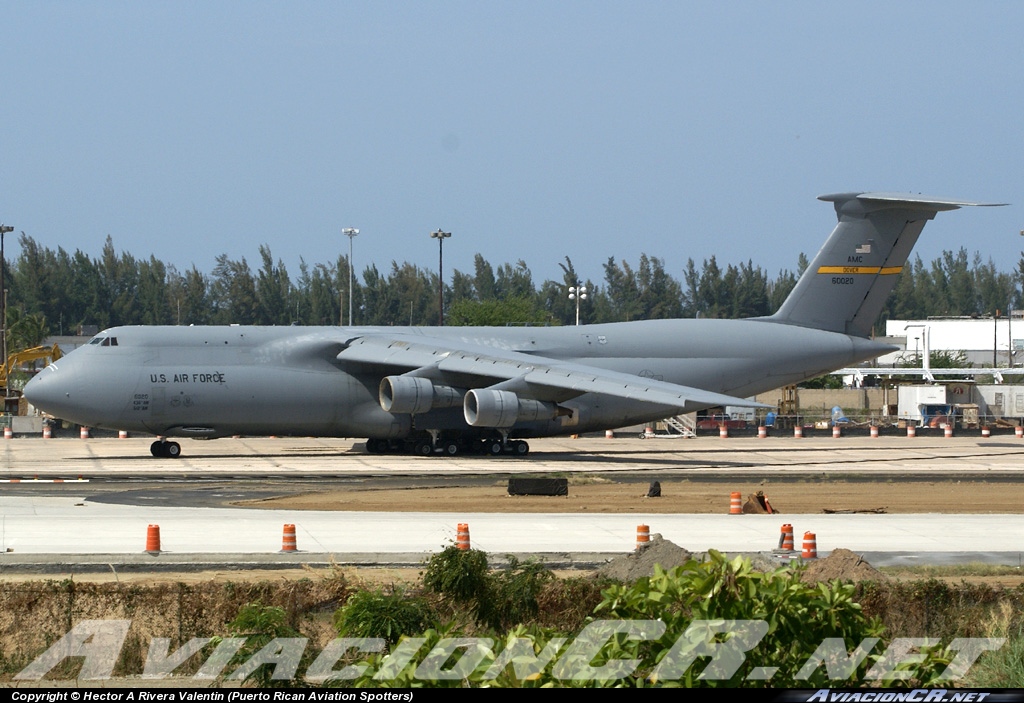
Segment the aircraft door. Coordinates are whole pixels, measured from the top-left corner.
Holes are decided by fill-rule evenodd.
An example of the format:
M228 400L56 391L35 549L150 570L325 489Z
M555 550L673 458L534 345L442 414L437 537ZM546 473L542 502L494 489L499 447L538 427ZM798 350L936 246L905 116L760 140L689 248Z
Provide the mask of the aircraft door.
M167 399L166 394L167 388L163 385L152 385L150 388L150 411L148 425L150 429L156 432L164 429L167 415Z

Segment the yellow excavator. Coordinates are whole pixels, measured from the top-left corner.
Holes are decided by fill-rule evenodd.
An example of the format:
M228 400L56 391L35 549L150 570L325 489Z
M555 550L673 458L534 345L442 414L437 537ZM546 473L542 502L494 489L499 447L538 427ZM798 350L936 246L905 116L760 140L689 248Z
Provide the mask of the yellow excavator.
M49 346L38 346L9 354L5 363L0 365L0 386L4 389L5 395L9 394L8 382L9 376L23 364L45 358L47 365L61 358L62 353L57 343Z

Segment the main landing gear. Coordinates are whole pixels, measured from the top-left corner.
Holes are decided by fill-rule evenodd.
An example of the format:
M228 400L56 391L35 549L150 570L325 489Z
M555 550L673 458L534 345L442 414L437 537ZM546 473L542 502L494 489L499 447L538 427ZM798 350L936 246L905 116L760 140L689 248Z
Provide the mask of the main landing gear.
M463 455L473 455L496 456L509 455L519 457L525 457L531 449L525 440L504 440L500 438L482 440L474 439L462 439L422 438L414 440L390 440L370 438L366 443L367 452L373 454L398 453L406 453L425 457L438 455L448 457Z
M181 448L179 443L173 441L157 440L152 443L150 449L153 456L159 458L179 458L181 454Z

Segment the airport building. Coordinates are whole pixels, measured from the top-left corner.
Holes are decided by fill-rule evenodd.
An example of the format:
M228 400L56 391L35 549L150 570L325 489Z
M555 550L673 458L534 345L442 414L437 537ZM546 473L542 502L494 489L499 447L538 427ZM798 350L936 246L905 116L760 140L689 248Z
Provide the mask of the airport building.
M1024 365L1024 311L1012 311L997 317L934 317L921 320L887 320L885 330L886 337L903 347L902 351L881 357L873 366L891 366L903 361L920 360L927 347L933 352L963 353L970 364L976 367L989 367L994 368Z

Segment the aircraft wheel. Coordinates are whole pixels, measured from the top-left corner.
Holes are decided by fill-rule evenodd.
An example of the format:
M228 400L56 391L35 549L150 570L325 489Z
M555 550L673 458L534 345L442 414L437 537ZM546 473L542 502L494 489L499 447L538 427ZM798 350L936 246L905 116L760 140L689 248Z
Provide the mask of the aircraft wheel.
M497 440L493 440L486 443L486 453L491 456L497 456L502 454L503 448L502 443Z
M433 452L433 446L429 441L423 440L416 443L413 450L415 454L422 456L430 456Z
M460 448L457 442L453 440L445 441L442 446L443 452L446 456L455 456L460 453Z
M513 445L512 449L514 454L517 456L526 456L529 452L529 446L527 442L522 440L517 440Z
M163 451L165 452L164 456L171 458L179 458L181 454L181 448L179 443L175 442L166 442Z
M150 449L153 457L161 458L167 456L164 452L164 442L157 440L152 443Z
M371 454L377 454L382 453L381 441L374 438L368 438L365 445L366 447L366 451Z

